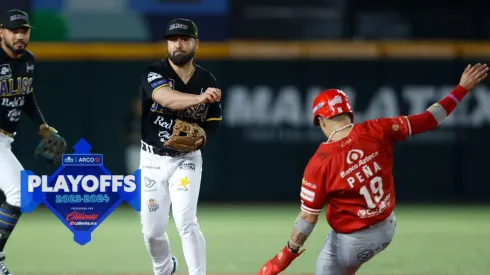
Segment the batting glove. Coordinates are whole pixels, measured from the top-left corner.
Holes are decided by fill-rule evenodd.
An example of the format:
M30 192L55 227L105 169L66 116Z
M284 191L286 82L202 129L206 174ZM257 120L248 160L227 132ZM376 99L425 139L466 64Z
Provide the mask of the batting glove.
M257 275L276 275L285 270L292 262L294 260L301 255L304 251L304 249L297 253L292 252L286 245L278 254L271 259L266 262L259 271Z

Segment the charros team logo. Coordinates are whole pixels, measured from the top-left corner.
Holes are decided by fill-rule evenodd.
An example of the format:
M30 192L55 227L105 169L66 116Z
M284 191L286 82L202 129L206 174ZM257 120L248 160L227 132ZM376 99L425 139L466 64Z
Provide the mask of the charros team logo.
M21 212L26 213L33 212L42 202L74 235L74 239L78 244L83 245L91 241L91 234L123 201L127 201L136 211L140 211L141 205L140 200L140 169L136 170L132 175L112 175L103 165L103 154L90 154L91 146L82 138L74 147L74 154L63 154L61 166L51 175L36 175L30 171L25 170L21 172Z
M361 150L357 149L353 149L349 151L346 160L347 164L352 164L355 162L359 161L364 156L364 152Z

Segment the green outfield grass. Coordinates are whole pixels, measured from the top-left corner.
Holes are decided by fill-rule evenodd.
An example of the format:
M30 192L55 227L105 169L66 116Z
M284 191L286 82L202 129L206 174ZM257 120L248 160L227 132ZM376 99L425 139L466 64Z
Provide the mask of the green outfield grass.
M137 212L126 208L119 208L93 233L91 242L84 246L74 243L72 234L64 225L45 209L38 209L33 213L24 215L6 247L7 263L14 275L29 274L151 274L151 262L144 246ZM479 275L490 274L490 206L398 206L397 211L397 233L390 247L364 266L359 274L422 275ZM285 206L201 206L199 212L200 224L208 245L208 273L255 273L265 261L282 248L291 232L294 221L299 210L299 205ZM306 243L306 252L291 265L286 273L314 273L316 257L322 245L329 229L323 217ZM187 272L182 252L181 243L172 221L168 230L173 252L179 259L181 264L179 270L182 275Z

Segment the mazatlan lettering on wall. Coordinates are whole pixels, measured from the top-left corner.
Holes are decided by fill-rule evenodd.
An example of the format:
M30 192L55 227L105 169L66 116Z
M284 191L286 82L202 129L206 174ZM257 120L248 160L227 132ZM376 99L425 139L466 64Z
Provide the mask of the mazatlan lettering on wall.
M269 86L261 86L251 87L236 85L228 88L226 97L224 122L227 127L241 129L245 140L256 142L317 143L326 140L319 129L313 127L312 122L311 102L316 95L322 91L322 87L312 86L303 91L294 86L284 86L277 89ZM367 102L358 102L357 95L361 90L351 87L339 87L347 93L351 100L356 113L356 122L377 118L420 113L424 111L432 104L446 96L455 86L421 86L411 85L398 89L388 86L380 87L375 91L361 91L363 92L372 92L372 96ZM441 129L412 138L408 141L421 141L452 142L456 139L455 128L471 128L488 127L490 123L490 109L484 106L490 106L490 89L486 86L480 86L470 93L467 97L449 117L440 125Z

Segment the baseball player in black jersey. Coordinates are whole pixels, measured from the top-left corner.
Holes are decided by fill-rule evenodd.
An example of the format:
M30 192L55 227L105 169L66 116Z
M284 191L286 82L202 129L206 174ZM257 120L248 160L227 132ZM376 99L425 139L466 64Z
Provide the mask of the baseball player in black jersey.
M168 237L166 232L171 204L173 217L182 241L183 251L190 275L206 275L206 244L198 223L196 215L203 162L200 149L206 144L207 139L218 131L222 118L220 101L221 93L216 80L212 74L194 63L193 58L199 44L197 26L190 20L179 18L168 22L166 36L168 47L168 58L159 61L148 66L141 76L142 108L142 144L140 164L142 175L142 196L141 221L144 240L152 260L155 275L166 275L175 273L177 264L176 259L171 253Z
M14 229L21 215L20 206L20 175L23 168L11 150L11 144L14 140L17 128L23 112L39 126L39 134L44 137L56 135L56 140L66 145L63 138L56 134L56 130L48 126L39 108L34 95L33 85L35 65L35 58L32 53L26 50L29 41L31 28L28 16L25 12L18 10L10 10L0 16L0 36L1 40L0 55L0 163L1 167L0 188L7 200L0 205L0 275L11 275L5 265L4 247L11 233ZM42 141L38 150L45 149Z

